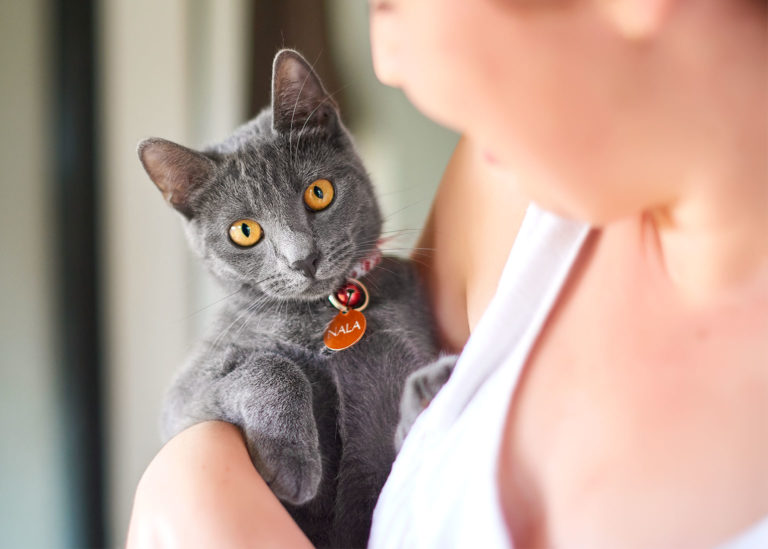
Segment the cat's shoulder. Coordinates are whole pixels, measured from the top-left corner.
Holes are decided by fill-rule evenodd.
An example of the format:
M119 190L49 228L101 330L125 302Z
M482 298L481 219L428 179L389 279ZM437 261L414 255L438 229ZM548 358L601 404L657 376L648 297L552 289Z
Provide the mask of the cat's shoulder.
M415 264L410 259L394 256L383 256L378 266L363 279L372 295L377 301L386 303L392 307L398 307L403 304L407 304L411 308L422 308L426 306L426 294Z
M415 283L418 278L415 264L410 259L396 256L383 255L379 264L369 275L376 278L376 281L399 284L404 284Z

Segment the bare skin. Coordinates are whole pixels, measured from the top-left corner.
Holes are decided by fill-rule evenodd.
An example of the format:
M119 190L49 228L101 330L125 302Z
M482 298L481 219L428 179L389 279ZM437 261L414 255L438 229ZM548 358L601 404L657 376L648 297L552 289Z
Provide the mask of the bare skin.
M421 272L429 292L443 348L455 352L462 349L474 327L492 298L529 201L519 190L512 186L483 159L481 151L465 137L461 139L444 173L425 227L415 249L431 250L430 254L416 252L412 255L422 267Z
M768 439L762 420L768 413L768 272L757 270L740 285L711 285L706 301L699 292L683 293L665 263L658 223L650 213L625 219L593 232L530 357L509 412L499 474L505 517L517 547L599 547L714 546L768 514ZM442 292L463 292L465 312L438 310L438 322L448 347L460 347L488 304L522 217L525 199L507 183L504 201L497 200L499 179L465 138L460 144L443 179L429 223L419 246L436 246L435 268L423 271L437 302ZM740 241L745 250L761 250L758 234ZM464 269L450 269L464 256ZM475 197L468 209L465 197Z
M313 547L252 465L244 440L237 427L223 422L205 422L185 430L167 443L148 466L137 488L126 544L127 548L166 548L251 547L270 548L289 547L298 548Z
M450 0L392 1L381 4L373 21L374 61L380 79L400 88L429 115L465 133L497 159L497 168L508 169L507 182L519 181L523 192L550 210L602 227L594 232L538 340L509 408L498 474L506 523L516 547L695 547L716 545L768 514L768 435L762 421L768 414L768 165L765 152L768 148L765 7L756 2L674 1L479 2L480 6ZM467 274L467 317L475 319L485 306L479 291L468 289L483 276ZM491 273L474 258L468 272ZM459 334L459 326L446 326L441 333ZM437 74L421 70L430 61Z
M703 305L691 305L676 292L659 261L655 242L647 240L652 229L635 217L592 235L532 354L508 414L499 476L506 519L518 547L711 547L731 537L768 514L768 438L764 421L768 413L768 285L764 280L739 290L739 295Z

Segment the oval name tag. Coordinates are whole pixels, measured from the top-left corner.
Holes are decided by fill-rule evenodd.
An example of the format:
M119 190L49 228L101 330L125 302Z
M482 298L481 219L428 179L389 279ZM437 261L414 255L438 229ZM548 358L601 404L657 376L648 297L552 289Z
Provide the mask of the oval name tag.
M366 329L366 320L364 315L359 310L351 309L346 312L342 311L337 314L325 330L324 337L324 344L330 349L337 351L348 348L357 343L362 337Z

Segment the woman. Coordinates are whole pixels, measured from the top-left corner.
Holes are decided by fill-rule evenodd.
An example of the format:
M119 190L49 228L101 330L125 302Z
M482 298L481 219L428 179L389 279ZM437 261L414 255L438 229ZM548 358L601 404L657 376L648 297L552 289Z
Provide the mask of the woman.
M764 425L768 412L768 116L766 6L763 0L390 0L372 4L371 20L375 70L384 83L400 87L426 115L465 134L446 172L420 245L436 249L426 274L445 348L460 349L473 334L451 381L414 426L376 509L371 545L467 545L473 540L527 547L706 547L738 540L768 546L768 433ZM195 426L168 443L149 467L138 488L128 545L229 546L299 547L308 543L253 469L236 428L219 422ZM520 341L507 341L516 327L494 323L511 309L521 312ZM483 433L468 451L460 433ZM510 257L510 248L525 213L526 218ZM466 379L477 389L462 395Z

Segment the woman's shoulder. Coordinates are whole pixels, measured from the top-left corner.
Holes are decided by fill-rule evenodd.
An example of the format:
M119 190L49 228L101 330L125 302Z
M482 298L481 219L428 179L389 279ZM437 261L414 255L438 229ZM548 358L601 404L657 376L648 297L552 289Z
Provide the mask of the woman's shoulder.
M463 347L475 325L493 296L511 247L526 211L529 201L509 177L495 172L472 141L462 136L443 175L424 230L412 256L419 266L421 275L428 290L443 347L456 352Z

